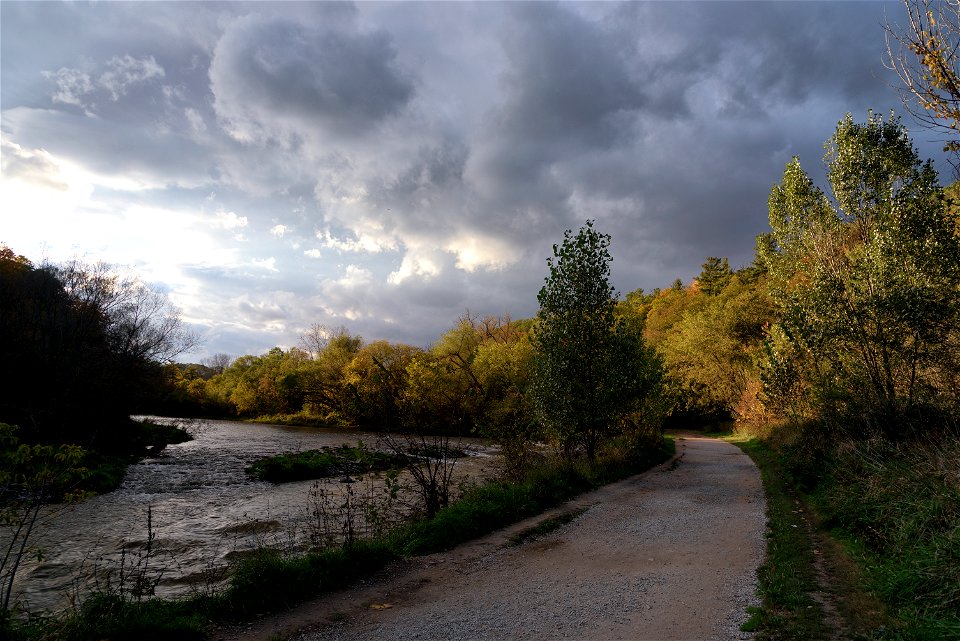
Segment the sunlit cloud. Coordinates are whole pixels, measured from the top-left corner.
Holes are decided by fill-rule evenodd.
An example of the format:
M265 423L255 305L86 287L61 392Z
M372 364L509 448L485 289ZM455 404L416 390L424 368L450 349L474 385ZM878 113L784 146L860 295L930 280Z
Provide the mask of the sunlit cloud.
M254 266L265 270L273 272L277 272L278 270L276 266L276 260L273 256L265 259L253 259L251 262Z
M396 243L391 240L376 238L372 235L361 232L356 234L352 239L334 237L329 229L326 229L316 232L316 238L322 242L324 247L346 252L378 253L396 248Z
M246 216L239 216L234 212L221 210L216 213L215 219L211 222L211 226L220 229L229 230L233 230L245 228L248 224L248 220Z
M392 284L399 284L413 278L419 278L428 279L436 276L440 274L440 268L438 264L428 257L412 255L409 253L404 256L398 269L390 273L388 277L388 282Z
M514 262L517 256L517 251L507 241L492 237L485 237L478 234L465 234L452 239L447 246L447 250L455 254L457 258L456 263L457 268L470 272L480 269L501 269Z

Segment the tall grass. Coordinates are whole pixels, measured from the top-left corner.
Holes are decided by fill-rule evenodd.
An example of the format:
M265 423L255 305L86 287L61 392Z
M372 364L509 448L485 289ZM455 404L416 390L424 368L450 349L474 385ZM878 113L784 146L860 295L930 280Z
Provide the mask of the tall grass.
M960 435L947 434L899 443L880 439L841 442L829 463L827 481L821 485L816 496L832 527L836 528L848 541L854 554L864 565L873 588L904 623L902 635L908 639L960 638Z
M859 584L839 586L849 592L836 595L842 609L857 599L850 592L866 592L865 598L879 598L886 610L884 630L859 630L867 638L917 640L960 639L960 434L945 428L897 442L881 437L869 439L823 438L814 425L768 425L740 432L739 437L751 440L740 444L752 456L763 472L772 532L767 562L761 573L761 590L769 609L756 619L769 630L803 618L803 595L819 588L811 571L810 542L803 544L802 522L791 522L790 499L810 503L819 516L820 534L840 543L834 547L844 558L839 562L854 562ZM859 622L851 619L845 622L855 629ZM835 576L831 578L843 584L844 578ZM793 582L794 589L783 590Z

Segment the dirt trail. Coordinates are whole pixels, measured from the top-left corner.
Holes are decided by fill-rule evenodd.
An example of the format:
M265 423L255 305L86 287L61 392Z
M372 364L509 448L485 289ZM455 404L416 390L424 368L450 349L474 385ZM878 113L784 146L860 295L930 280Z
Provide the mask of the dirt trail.
M755 602L756 570L764 557L765 503L758 470L736 446L713 439L687 436L679 440L675 459L646 473L589 493L552 511L444 553L418 558L394 566L376 579L351 590L329 595L258 623L228 638L243 640L282 638L304 641L397 639L473 639L724 640L750 638L738 628L746 619L746 607ZM518 546L508 546L510 537L552 516L580 507L588 508L579 518L546 536Z

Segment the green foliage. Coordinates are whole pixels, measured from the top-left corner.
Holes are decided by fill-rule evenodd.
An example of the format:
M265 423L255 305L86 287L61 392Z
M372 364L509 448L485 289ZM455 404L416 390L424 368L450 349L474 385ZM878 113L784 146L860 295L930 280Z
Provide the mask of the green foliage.
M862 429L902 431L912 418L957 407L956 378L958 355L956 329L960 313L960 243L931 163L921 163L900 121L871 115L866 124L856 124L848 114L828 143L826 159L836 205L814 186L795 159L787 166L782 183L774 188L769 199L771 232L768 242L760 243L761 257L770 274L772 293L783 318L770 348L768 380L792 376L790 384L781 384L781 394L807 393L809 407L823 420L836 425L841 417L854 419Z
M708 257L706 261L702 266L702 270L700 274L697 278L697 283L701 291L708 296L716 295L722 291L733 274L727 258Z
M759 388L759 375L756 362L765 340L765 329L773 319L773 308L766 293L764 278L751 279L747 275L730 273L722 289L711 294L693 294L701 299L684 306L682 314L662 339L659 347L675 393L675 413L697 417L700 421L710 416L731 417L741 421L760 420L764 414L756 394Z
M359 350L344 370L344 383L350 400L343 404L342 414L355 426L376 430L396 430L403 424L403 397L409 383L408 369L422 350L405 344L391 344L385 341L376 341Z
M361 440L355 448L345 444L338 447L326 447L320 450L310 450L287 454L281 454L257 460L247 468L247 472L261 480L277 483L293 482L335 476L351 475L386 470L404 464L404 457L368 449Z
M683 317L686 312L695 313L705 301L701 293L693 288L685 289L670 289L662 290L657 294L646 300L636 314L644 317L644 338L654 347L659 347Z
M398 556L389 541L375 540L371 541L358 541L348 547L328 549L299 556L287 556L277 551L262 548L239 564L232 576L230 586L222 597L221 616L234 617L244 620L255 614L263 614L292 607L308 596L344 588L358 580L370 576Z
M154 599L137 602L130 601L119 595L100 593L94 595L85 601L79 613L60 626L59 637L67 641L97 641L104 638L113 641L162 641L173 638L189 641L201 641L207 638L205 626L208 617L193 604L182 601L165 601Z
M640 327L616 320L617 293L609 282L610 269L609 236L596 231L591 220L575 234L567 229L562 245L553 245L554 257L547 260L549 273L538 295L540 309L533 337L534 354L531 393L536 413L568 454L581 445L590 459L594 458L600 440L637 407L643 399L659 391L658 368L652 365L655 355L644 346Z
M829 445L813 431L802 431L796 424L769 425L762 436L737 444L751 456L762 472L767 498L770 526L768 558L760 572L760 587L765 607L753 618L762 638L827 638L818 605L809 598L814 592L829 593L852 638L882 638L914 640L955 638L960 630L960 491L960 438L954 433L928 434L918 440L895 442L880 436L865 440L845 439ZM818 574L814 561L814 547L824 561Z
M8 538L0 552L0 627L18 606L13 597L14 582L21 564L29 555L41 553L32 546L31 538L36 527L42 523L41 507L52 500L71 502L85 497L78 489L79 482L88 474L82 464L86 451L75 445L31 445L20 441L17 427L0 422L0 527L8 528Z

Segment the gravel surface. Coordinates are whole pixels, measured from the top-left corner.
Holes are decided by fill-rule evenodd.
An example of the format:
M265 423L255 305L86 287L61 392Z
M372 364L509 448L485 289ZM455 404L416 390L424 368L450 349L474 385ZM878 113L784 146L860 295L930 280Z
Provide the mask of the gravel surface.
M756 604L756 571L765 556L765 502L758 471L747 456L734 446L718 440L689 436L679 440L675 461L583 496L555 510L446 553L415 559L397 566L369 584L308 603L291 612L258 623L233 639L287 638L302 641L563 639L632 640L715 640L750 639L738 627L747 619L746 606ZM509 536L551 516L579 507L588 508L580 517L552 533L519 546L507 546Z

